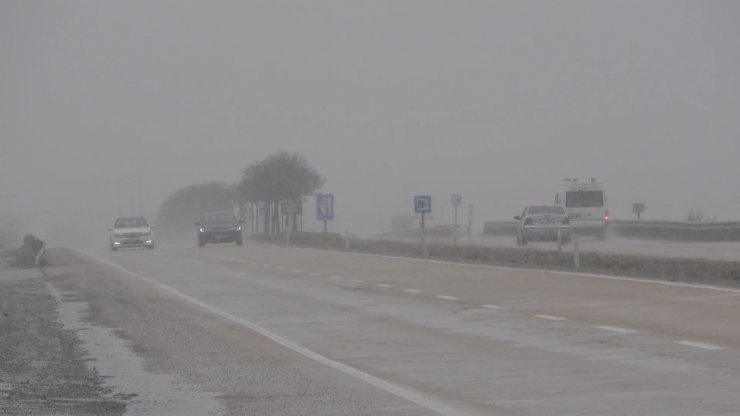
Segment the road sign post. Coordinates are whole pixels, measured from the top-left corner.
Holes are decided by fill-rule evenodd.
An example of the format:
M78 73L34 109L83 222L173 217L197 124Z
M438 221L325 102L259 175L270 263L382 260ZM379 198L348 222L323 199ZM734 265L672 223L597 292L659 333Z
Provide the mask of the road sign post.
M637 215L637 219L639 222L641 215L641 214L645 212L645 204L643 203L633 203L633 212Z
M324 239L326 243L328 231L327 222L334 219L334 194L317 194L316 197L317 216L317 220L323 221L323 225Z
M454 194L452 195L451 196L451 204L454 208L454 225L457 230L458 226L458 206L461 205L462 199L462 195L460 194Z
M423 255L427 257L429 256L425 233L425 214L431 213L431 196L414 196L414 205L415 213L421 214L421 231L422 245Z
M468 238L471 238L472 234L472 230L473 210L473 204L469 204L468 207L468 219L467 232Z

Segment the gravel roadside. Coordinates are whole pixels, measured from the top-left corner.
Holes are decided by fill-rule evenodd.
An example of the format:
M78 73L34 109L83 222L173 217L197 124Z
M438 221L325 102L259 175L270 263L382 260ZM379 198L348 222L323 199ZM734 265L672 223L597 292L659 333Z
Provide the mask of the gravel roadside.
M86 363L90 359L85 352L74 330L65 329L60 320L57 300L50 293L43 276L38 270L32 269L21 270L5 268L0 270L0 415L32 415L36 414L75 415L121 415L125 410L126 404L117 398L110 387L106 386L104 378L94 368Z

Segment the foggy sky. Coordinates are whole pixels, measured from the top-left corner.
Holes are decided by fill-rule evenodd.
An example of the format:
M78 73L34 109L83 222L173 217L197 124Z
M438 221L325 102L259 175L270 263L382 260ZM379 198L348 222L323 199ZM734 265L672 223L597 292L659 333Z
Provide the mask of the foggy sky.
M19 212L37 233L68 220L105 228L116 216L143 213L153 219L160 202L179 187L208 181L237 182L245 165L279 150L303 153L327 180L323 191L336 193L337 218L331 229L373 233L388 228L392 214L411 213L413 194L432 194L435 222L450 220L449 194L463 193L463 204L474 203L475 230L479 232L483 221L509 219L529 203L550 203L563 177L595 177L605 182L612 218L631 218L632 202L646 202L646 219L684 219L689 209L701 209L722 219L740 220L740 24L740 4L733 1L563 1L553 2L491 1L469 2L430 1L212 2L155 1L98 2L0 1L0 215Z

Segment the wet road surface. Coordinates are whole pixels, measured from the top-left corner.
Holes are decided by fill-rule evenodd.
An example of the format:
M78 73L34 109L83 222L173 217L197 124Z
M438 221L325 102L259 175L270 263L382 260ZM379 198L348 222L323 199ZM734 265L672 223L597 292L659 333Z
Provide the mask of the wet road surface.
M243 246L162 246L155 250L125 250L114 253L98 248L80 249L88 261L49 269L49 282L62 290L79 292L89 303L93 323L115 329L146 362L150 372L165 375L202 393L211 394L217 406L213 414L532 415L740 415L740 325L740 290L557 272L522 270L250 244Z

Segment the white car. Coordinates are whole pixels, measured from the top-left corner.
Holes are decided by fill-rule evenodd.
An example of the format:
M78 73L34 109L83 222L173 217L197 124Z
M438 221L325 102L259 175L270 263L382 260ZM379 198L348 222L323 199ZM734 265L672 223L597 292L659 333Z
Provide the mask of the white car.
M154 235L151 227L143 217L129 217L127 218L120 218L115 221L113 228L108 229L110 236L110 249L115 252L118 248L129 247L145 247L152 250L155 247L154 242Z
M531 205L524 208L521 216L515 216L514 219L518 221L517 226L517 233L516 237L517 245L522 246L527 244L527 242L535 239L540 240L553 240L557 241L558 236L564 244L570 241L570 221L564 209L558 205Z

